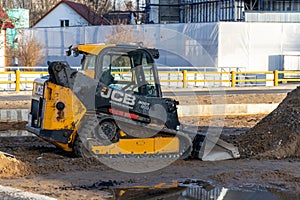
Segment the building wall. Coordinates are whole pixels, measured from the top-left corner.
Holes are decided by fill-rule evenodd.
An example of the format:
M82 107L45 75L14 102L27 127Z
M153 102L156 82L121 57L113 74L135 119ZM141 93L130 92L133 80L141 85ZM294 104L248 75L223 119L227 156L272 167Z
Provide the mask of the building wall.
M200 70L208 68L213 70L234 69L238 68L249 71L265 71L279 69L283 69L283 55L300 52L300 23L262 23L228 22L221 22L217 23L159 24L130 26L132 33L144 38L144 43L159 49L161 53L158 62L161 66L192 66L196 67ZM47 56L46 60L64 60L70 62L70 65L78 66L80 62L80 58L76 59L64 56L65 51L70 44L89 43L105 43L107 35L113 34L114 26L91 26L89 27L71 27L67 29L55 28L49 29L31 29L27 31L35 35L41 42L45 43Z
M220 23L219 30L218 61L219 67L230 66L239 66L244 68L249 71L264 71L283 70L283 56L287 54L299 54L300 50L300 40L298 39L300 36L300 23L243 23L245 22L238 23L230 22L228 23Z
M167 6L160 6L159 9L159 23L179 23L180 21L180 10L178 4L179 6L179 0L159 0L160 4L163 5L169 5Z
M147 22L147 23L151 22L149 23L153 23L158 24L160 20L159 19L159 7L157 6L150 6L150 9L148 10L149 14L149 22ZM151 3L154 4L159 4L159 0L151 0Z
M62 3L57 7L34 26L34 28L49 27L60 27L61 25L61 20L69 20L69 26L84 26L88 25L88 22L67 5L63 3Z

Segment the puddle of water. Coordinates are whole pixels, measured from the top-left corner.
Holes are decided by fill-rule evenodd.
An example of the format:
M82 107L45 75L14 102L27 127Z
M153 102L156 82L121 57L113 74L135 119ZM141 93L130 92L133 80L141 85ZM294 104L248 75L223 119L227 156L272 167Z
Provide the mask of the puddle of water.
M181 193L181 197L183 197L182 199L188 199L219 200L260 200L258 199L265 200L275 200L279 199L277 196L267 191L259 191L233 190L222 187L220 187L209 190L204 189L200 187L187 187L185 191Z
M9 130L5 131L0 131L0 137L16 137L31 136L35 136L35 135L25 130Z
M287 193L282 191L274 190L274 191L259 187L240 187L232 189L221 187L214 187L209 183L204 181L198 180L190 180L190 179L178 183L177 187L168 187L158 188L154 187L144 188L133 188L117 189L113 189L114 199L120 199L118 200L128 199L136 200L138 199L149 200L155 199L172 200L176 199L181 200L289 200L291 199L300 200L300 195Z
M186 189L181 194L180 199L185 199L190 200L188 199L219 200L288 200L292 199L295 200L300 199L300 194L292 194L276 188L271 188L271 189L253 185L249 184L246 186L242 186L234 188L215 187L208 182L200 180L188 179L179 183L179 187L185 187Z

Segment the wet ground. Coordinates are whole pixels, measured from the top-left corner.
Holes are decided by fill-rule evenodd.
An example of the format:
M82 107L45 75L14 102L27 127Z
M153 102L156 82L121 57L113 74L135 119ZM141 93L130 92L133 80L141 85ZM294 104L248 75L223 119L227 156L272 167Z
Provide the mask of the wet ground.
M129 173L117 171L93 158L76 158L69 154L40 139L25 132L18 131L25 128L25 123L15 124L1 123L0 128L0 150L14 155L23 165L15 165L8 170L0 173L1 185L8 186L35 193L59 199L159 199L222 199L269 199L300 199L300 162L299 158L279 159L263 159L249 158L212 162L206 162L194 159L178 160L163 168L149 173ZM185 118L180 120L185 123L196 126L200 126L200 130L204 132L210 127L211 120L224 123L223 135L238 135L247 131L262 119L266 115L254 115L252 116L228 116L224 118ZM285 97L281 95L267 95L258 97L252 96L232 96L227 98L228 103L253 103L258 99L264 98L263 102L278 103ZM201 97L201 103L210 103L211 97ZM6 102L3 107L9 105L13 108L20 105L16 101L11 104ZM13 128L13 131L6 131ZM0 199L3 197L0 192ZM183 104L188 103L183 100Z
M7 176L1 175L1 185L14 187L19 189L60 199L178 199L198 199L198 195L210 196L214 195L218 197L226 191L226 199L234 199L238 196L245 195L243 199L300 199L300 160L295 158L278 160L262 159L258 160L253 158L212 162L206 162L192 159L178 160L163 169L148 173L129 173L117 171L105 165L93 158L86 159L73 157L48 143L34 136L27 135L22 136L21 132L13 131L12 138L8 133L0 138L0 150L13 154L19 160L26 164L27 168L22 168L21 172ZM259 115L257 116L247 116L229 117L225 119L225 129L227 134L246 131L259 121L265 116ZM196 124L205 129L208 119L204 118ZM184 122L195 124L195 119L185 118ZM185 183L188 188L176 187ZM199 180L193 182L188 180Z

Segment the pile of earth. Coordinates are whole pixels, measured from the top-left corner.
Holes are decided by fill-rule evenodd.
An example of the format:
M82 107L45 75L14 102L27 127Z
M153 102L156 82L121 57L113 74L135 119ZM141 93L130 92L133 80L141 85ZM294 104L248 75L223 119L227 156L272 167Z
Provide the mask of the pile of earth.
M287 158L300 158L300 91L300 87L298 87L290 92L286 97L279 105L276 109L264 118L251 129L247 132L239 137L236 142L238 144L241 155L248 156L255 156L261 158L274 158L278 159Z
M20 161L15 158L10 157L5 155L1 152L0 153L0 178L6 178L16 176L23 176L27 174L28 172L28 168L26 164Z

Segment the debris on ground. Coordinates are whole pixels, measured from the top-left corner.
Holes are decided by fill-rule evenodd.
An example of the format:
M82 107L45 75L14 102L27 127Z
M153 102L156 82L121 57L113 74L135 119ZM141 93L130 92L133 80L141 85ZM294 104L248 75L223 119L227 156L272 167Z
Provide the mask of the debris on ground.
M246 133L241 135L236 139L239 146L239 150L241 154L247 157L254 156L261 158L273 158L277 159L292 158L299 158L300 156L300 87L298 87L290 92L277 108L264 118L251 129Z
M0 152L0 178L6 178L16 176L21 176L26 175L26 174L28 171L26 164L20 161L15 158L13 158L10 156L6 156L4 153Z
M169 166L163 169L153 172L145 174L130 174L116 171L92 159L73 158L69 156L53 146L37 137L29 136L24 137L0 137L0 150L10 153L16 156L17 160L26 164L25 172L20 175L7 177L6 179L0 171L0 177L1 185L9 186L59 199L69 200L76 199L100 199L105 196L109 196L112 192L100 190L103 185L102 181L108 184L112 182L122 183L120 188L123 199L128 199L132 192L127 190L124 194L124 187L129 187L137 185L151 185L158 182L168 182L183 177L197 178L201 177L201 180L210 180L214 186L222 186L230 188L235 186L239 187L243 185L249 187L254 186L268 188L268 190L284 191L300 194L300 183L299 172L300 164L299 159L284 159L280 160L266 159L257 160L255 159L242 159L213 162L204 162L197 160L177 160ZM266 115L254 115L252 116L226 116L223 130L227 129L228 133L246 131L250 129ZM185 117L181 119L183 124L189 124L205 128L210 126L211 117L207 117L189 118ZM243 148L253 146L260 141L254 138L252 130L247 133L251 136L243 135L241 137L252 142L241 143ZM242 98L253 102L261 97L249 98L245 96ZM270 102L276 99L278 95L270 96ZM147 193L143 190L135 189L141 191L141 195ZM292 197L288 198L284 192L286 199L293 199ZM0 157L0 165L3 161ZM152 189L148 190L152 195ZM145 197L139 195L140 199ZM260 128L263 130L263 123ZM291 119L286 116L286 120ZM6 129L11 130L11 126ZM240 137L237 133L236 138ZM259 152L254 149L253 152Z

